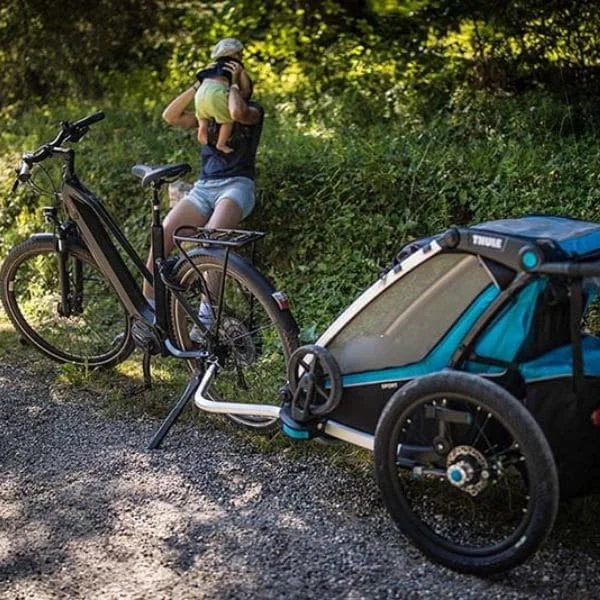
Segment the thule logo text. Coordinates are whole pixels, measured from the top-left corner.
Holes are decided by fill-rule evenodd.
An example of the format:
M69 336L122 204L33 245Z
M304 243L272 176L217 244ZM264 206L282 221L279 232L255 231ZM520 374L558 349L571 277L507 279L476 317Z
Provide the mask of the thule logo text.
M502 238L473 234L472 237L472 241L473 245L501 250L502 250L505 242L504 238Z

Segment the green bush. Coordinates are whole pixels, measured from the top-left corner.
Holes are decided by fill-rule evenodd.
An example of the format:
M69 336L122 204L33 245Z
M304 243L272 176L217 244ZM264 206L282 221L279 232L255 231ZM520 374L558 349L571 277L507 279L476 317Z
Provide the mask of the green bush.
M388 264L403 242L441 230L449 226L533 212L555 212L594 220L599 193L597 121L592 103L569 104L540 89L517 97L495 96L458 86L442 108L427 116L409 93L404 104L398 96L391 105L384 97L360 95L351 84L347 94L335 96L328 90L319 95L273 89L257 80L256 96L266 107L265 128L258 161L258 207L244 226L268 231L258 255L259 264L279 286L289 293L300 325L320 331ZM148 246L150 216L148 194L130 174L132 164L187 161L199 170L199 151L192 134L170 128L161 119L162 109L183 83L175 78L163 81L150 69L123 76L106 77L111 87L101 101L84 101L75 98L61 105L32 109L17 119L6 116L0 136L0 254L4 255L17 241L43 226L37 208L50 202L23 189L14 199L8 193L20 153L52 138L58 122L103 109L107 115L76 148L78 169L82 179L116 217L142 255Z

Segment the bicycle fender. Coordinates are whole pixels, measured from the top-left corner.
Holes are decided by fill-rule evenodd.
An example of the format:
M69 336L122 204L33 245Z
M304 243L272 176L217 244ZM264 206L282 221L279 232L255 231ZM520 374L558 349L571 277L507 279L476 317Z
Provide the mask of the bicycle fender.
M35 241L49 241L54 240L59 238L55 235L56 234L46 232L44 233L35 233L30 235L29 239Z

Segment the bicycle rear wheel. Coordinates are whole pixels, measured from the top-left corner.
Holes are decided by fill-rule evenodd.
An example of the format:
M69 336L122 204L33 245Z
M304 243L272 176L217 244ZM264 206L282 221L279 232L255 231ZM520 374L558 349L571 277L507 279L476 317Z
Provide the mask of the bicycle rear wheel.
M69 246L66 264L69 292L66 299L69 308L67 316L61 306L62 297L59 278L59 256L53 238L48 237L43 239L30 239L16 247L9 253L0 271L0 296L8 317L25 340L51 358L59 362L84 365L90 368L113 366L128 357L134 349L130 334L130 321L114 290L96 265L90 254L83 248L74 244Z
M286 380L286 366L290 355L298 345L296 324L287 309L282 310L273 297L274 289L256 270L236 255L230 255L224 286L221 323L218 335L219 342L220 370L209 390L209 396L219 401L280 405L280 390ZM194 267L187 261L181 261L175 274L183 288L186 300L198 311L203 301L205 315L207 304L211 307L210 312L215 316L219 302L217 295L221 278L223 263L220 255L199 253L193 257ZM202 340L192 341L190 336L194 325L179 301L171 294L170 301L171 327L176 341L181 348L187 349L202 346ZM269 428L277 423L277 419L236 415L227 416L240 425L257 429ZM212 292L208 291L205 282L213 280Z

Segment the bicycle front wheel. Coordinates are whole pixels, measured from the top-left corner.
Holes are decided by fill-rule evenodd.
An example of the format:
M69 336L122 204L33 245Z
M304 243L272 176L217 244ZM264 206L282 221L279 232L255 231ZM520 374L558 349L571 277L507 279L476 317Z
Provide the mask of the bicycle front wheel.
M130 333L130 321L114 290L96 265L90 254L80 246L71 244L68 251L65 268L66 292L61 291L59 272L59 255L52 237L41 239L30 239L16 247L9 253L0 271L0 296L7 315L17 330L26 341L57 362L84 365L90 368L113 366L128 357L134 348Z
M273 297L274 289L256 270L236 255L231 254L223 286L222 277L223 262L221 256L201 253L193 257L194 266L187 261L181 262L175 275L185 291L183 295L211 328L209 335L213 341L203 340L193 333L194 324L179 301L172 294L170 309L172 331L179 346L186 349L213 344L216 335L218 348L209 348L218 351L221 368L208 393L216 401L280 405L280 388L285 384L287 360L297 345L297 327L287 308L282 310ZM270 428L278 419L237 415L227 415L237 424L256 429ZM217 313L221 286L223 291L220 328L217 335L216 325L209 322Z

